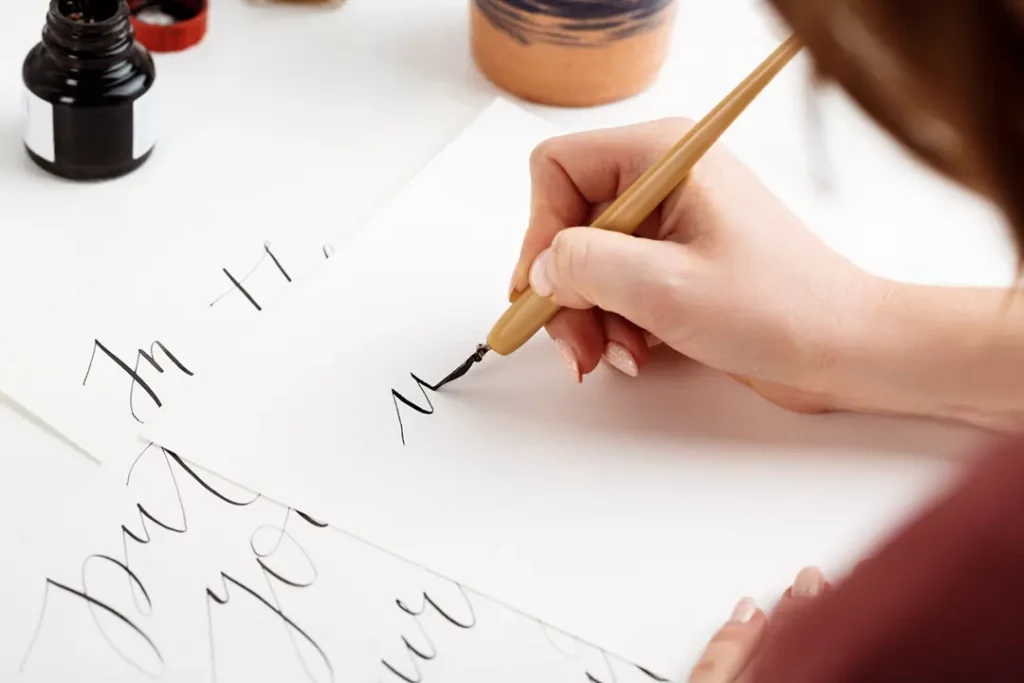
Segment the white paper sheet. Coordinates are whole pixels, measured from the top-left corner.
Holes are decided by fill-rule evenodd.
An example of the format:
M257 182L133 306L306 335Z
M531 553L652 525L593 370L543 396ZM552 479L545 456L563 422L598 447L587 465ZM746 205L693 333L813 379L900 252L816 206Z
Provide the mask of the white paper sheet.
M335 10L221 0L206 40L182 54L155 54L161 100L157 148L149 162L131 175L101 183L72 183L44 173L27 158L20 137L21 64L45 25L46 3L13 3L0 31L0 205L0 389L102 461L113 455L120 423L93 397L83 401L80 385L95 337L130 357L165 330L217 339L208 317L231 325L256 309L235 291L209 311L209 303L232 287L224 269L240 280L261 258L266 241L293 282L322 261L325 244L339 249L378 205L411 178L493 97L493 88L472 67L471 57L453 37L464 36L465 8L459 2L428 6L355 3ZM245 283L255 303L265 308L287 288L288 280L266 259ZM407 23L395 23L396 9Z
M322 264L335 252L330 245L311 243L300 249L301 238L282 243L252 241L238 250L246 255L216 270L183 273L173 282L114 278L108 283L88 288L36 318L34 325L9 336L0 349L0 390L98 461L119 461L137 451L138 429L175 391L204 370L203 360L222 342L231 338L231 329L249 321L287 294L292 284Z
M453 683L586 680L588 674L597 682L652 683L655 678L637 666L439 576L430 573L288 507L231 484L153 447L127 463L97 465L67 450L0 405L0 440L20 447L7 458L18 474L0 479L4 559L0 574L6 588L0 600L0 679L7 681L145 681L242 683L246 681L413 681Z
M876 534L941 480L948 464L921 455L950 455L981 437L972 431L915 422L852 416L802 417L774 408L729 379L663 358L634 380L602 371L578 386L568 381L551 342L542 334L510 358L489 357L466 377L438 393L423 393L409 373L435 382L466 357L502 311L529 204L528 154L535 143L555 132L549 126L502 101L489 108L362 232L349 257L332 260L295 289L285 304L266 314L218 367L148 425L144 435L231 478L330 518L353 533L662 672L682 672L737 598L748 593L770 602L803 564L819 562L838 571ZM423 415L399 405L404 442L392 389L433 412Z

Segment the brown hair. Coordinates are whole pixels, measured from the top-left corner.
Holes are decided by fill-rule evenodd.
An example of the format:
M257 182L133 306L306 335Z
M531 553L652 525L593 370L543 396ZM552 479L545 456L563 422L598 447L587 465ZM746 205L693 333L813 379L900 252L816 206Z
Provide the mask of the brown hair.
M1024 247L1024 0L770 0L810 52L820 77L836 81L882 126L913 153L940 172L981 193L1003 209L1020 247Z

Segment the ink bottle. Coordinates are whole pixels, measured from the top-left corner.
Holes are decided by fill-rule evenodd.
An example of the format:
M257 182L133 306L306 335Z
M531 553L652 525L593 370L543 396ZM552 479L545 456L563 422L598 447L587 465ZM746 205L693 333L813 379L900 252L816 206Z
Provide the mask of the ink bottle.
M40 42L28 53L23 66L23 90L24 143L29 156L40 167L60 177L78 180L98 180L119 177L137 169L149 158L156 142L152 88L157 74L151 55L134 37L127 0L51 0Z

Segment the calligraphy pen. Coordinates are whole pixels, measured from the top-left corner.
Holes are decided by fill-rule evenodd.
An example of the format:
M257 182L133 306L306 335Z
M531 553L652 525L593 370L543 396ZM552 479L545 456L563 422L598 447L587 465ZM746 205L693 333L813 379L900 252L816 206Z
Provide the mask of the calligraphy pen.
M631 235L643 222L685 179L694 166L756 97L802 48L794 35L781 45L699 122L686 133L670 150L642 175L589 226ZM431 388L435 390L463 376L491 350L504 357L517 350L538 332L561 308L551 300L527 289L506 311L492 328L487 338L463 364Z

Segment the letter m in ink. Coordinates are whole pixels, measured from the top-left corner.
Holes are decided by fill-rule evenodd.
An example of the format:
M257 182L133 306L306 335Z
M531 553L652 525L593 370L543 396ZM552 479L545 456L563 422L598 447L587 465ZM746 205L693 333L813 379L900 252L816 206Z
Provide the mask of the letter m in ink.
M194 374L160 341L153 341L148 351L139 348L131 365L98 340L94 340L93 349L82 385L85 386L88 381L98 354L109 362L116 373L121 374L126 381L129 407L132 417L137 421L142 423L136 409L136 400L139 393L144 394L155 407L161 407L162 403L154 386L154 380L169 369L174 369L190 378Z

